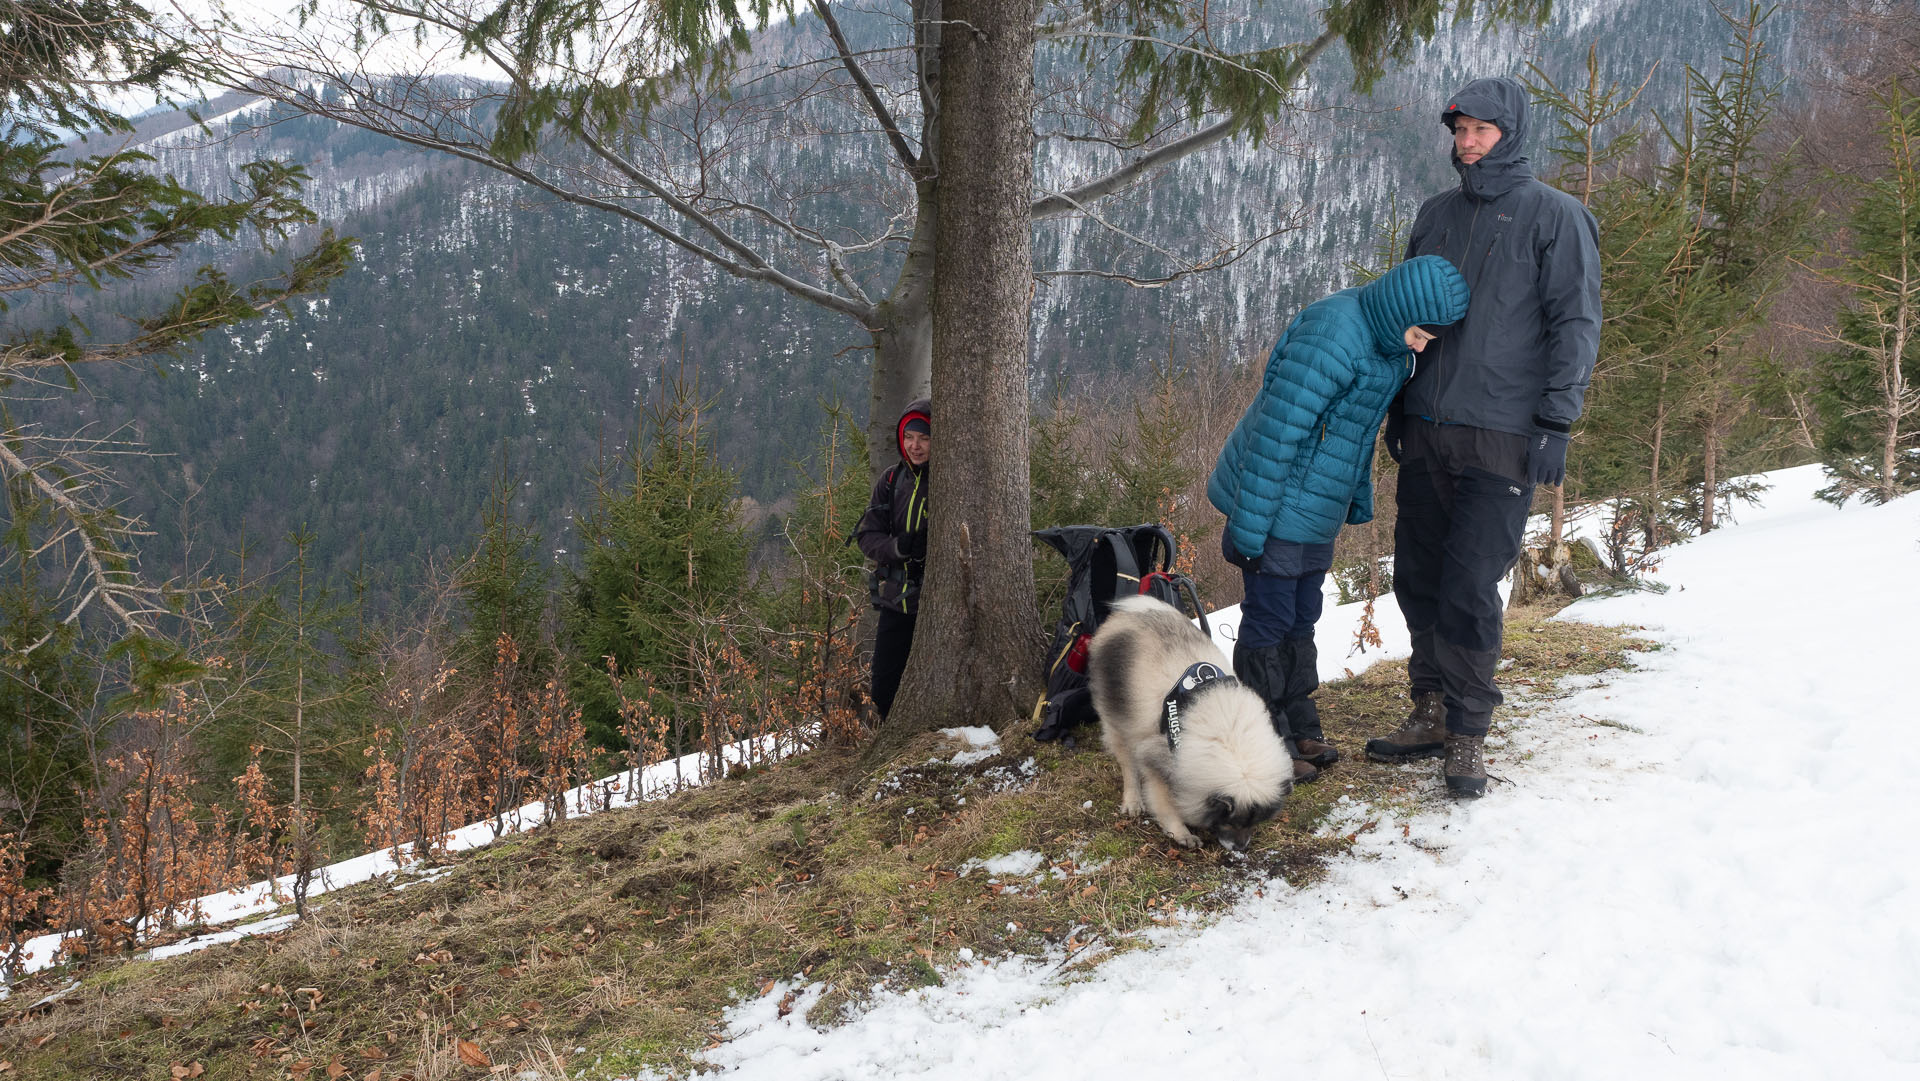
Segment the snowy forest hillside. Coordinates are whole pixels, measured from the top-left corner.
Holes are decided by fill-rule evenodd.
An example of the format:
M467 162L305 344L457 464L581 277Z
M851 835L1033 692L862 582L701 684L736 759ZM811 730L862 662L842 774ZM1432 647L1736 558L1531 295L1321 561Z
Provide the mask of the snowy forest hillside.
M158 527L142 552L155 573L235 572L243 537L257 561L284 562L294 529L311 532L310 562L336 588L363 574L379 604L417 597L428 560L443 562L469 548L502 465L517 484L514 512L535 526L554 564L569 565L582 546L574 521L592 507L596 468L620 473L648 401L658 401L676 371L696 376L714 451L758 504L775 504L797 491L795 463L815 455L823 402L845 402L864 420L870 344L857 325L766 286L737 280L612 214L560 204L496 172L254 99L228 95L208 104L209 134L168 115L142 122L161 165L191 185L224 189L242 161L266 154L306 164L320 222L357 239L357 264L325 293L257 325L223 331L157 368L92 374L79 395L16 405L22 417L62 428L77 420L155 453L123 464L125 506ZM1205 380L1259 358L1299 303L1349 283L1425 195L1453 181L1435 114L1443 96L1472 77L1540 70L1565 86L1585 80L1588 47L1597 47L1601 79L1647 90L1603 135L1683 115L1686 66L1715 71L1729 31L1710 3L1559 3L1546 27L1488 30L1480 20L1446 28L1362 98L1337 52L1310 72L1297 112L1258 143L1241 137L1175 163L1109 208L1037 224L1031 359L1036 404L1058 389L1110 399L1146 385L1156 364ZM859 192L886 167L884 144L870 138L763 138L723 167L792 178L823 223L872 217ZM1118 156L1096 143L1051 139L1038 146L1037 184L1044 192L1110 167ZM1793 10L1777 13L1764 32L1774 78L1814 76ZM760 36L755 64L796 63L821 29L804 17ZM1060 88L1047 107L1072 112L1098 91L1075 85L1067 50L1042 51L1042 84ZM1274 2L1236 28L1244 48L1299 36L1299 17ZM828 99L795 111L826 133L854 124ZM891 17L854 8L846 16L849 34L884 39ZM871 290L882 287L899 257L892 252L857 264ZM1144 290L1087 272L1177 280ZM1210 272L1184 274L1224 252L1240 257ZM1544 124L1533 157L1552 169Z
M159 1053L211 1077L244 1076L250 1063L388 1076L509 1065L521 1077L986 1078L1146 1076L1194 1068L1259 1076L1306 1055L1318 1076L1797 1077L1908 1077L1920 1061L1912 1027L1920 953L1909 918L1920 883L1910 852L1920 822L1897 774L1916 740L1891 679L1917 646L1906 612L1920 601L1920 500L1837 508L1814 497L1827 478L1814 466L1743 479L1754 495L1721 530L1674 547L1632 587L1549 611L1517 612L1488 765L1496 787L1478 803L1445 802L1434 765L1345 763L1293 800L1317 859L1273 837L1247 859L1180 857L1153 840L1153 825L1112 821L1117 789L1107 760L977 728L937 745L937 759L891 772L857 800L809 790L803 758L634 810L613 809L520 838L476 822L436 861L395 864L385 852L323 869L327 890L304 923L276 910L263 885L206 899L210 927L101 978L36 980L45 1001L16 1015L0 1051L30 1076L77 1077L93 1063ZM1387 651L1329 660L1327 717L1337 740L1373 725L1370 684L1398 690L1405 636L1390 606L1381 617ZM846 859L843 832L863 815L886 825L908 878L879 862ZM1873 590L1801 571L1810 550L1876 573ZM907 938L887 964L845 964L832 954L888 942L887 922ZM405 1019L378 1000L402 984L439 998ZM742 855L765 880L732 898L723 866ZM129 1026L114 1049L89 1038L101 1020ZM755 818L780 840L761 870ZM1356 603L1330 614L1329 632L1360 621ZM815 863L792 840L802 834L829 854ZM819 894L783 908L769 893ZM801 915L832 897L823 923Z
M1902 732L1889 731L1881 684L1834 679L1853 648L1877 671L1911 650L1891 612L1912 582L1912 495L1920 487L1920 24L1889 0L1807 0L1804 5L1495 0L1463 24L1447 2L1045 4L998 39L1031 62L1036 106L1005 109L1026 77L981 81L1004 110L994 199L933 172L919 3L819 6L786 21L716 37L699 21L629 38L596 21L621 0L506 0L438 54L523 31L536 62L504 47L505 82L452 70L395 75L355 46L388 0L323 0L346 41L332 70L237 63L241 30L188 31L132 0L0 0L0 976L33 973L0 1025L0 1072L51 1048L49 1077L166 1064L172 1076L345 1073L420 1081L513 1061L539 1075L698 1069L709 1042L775 1047L801 1070L946 1069L941 1050L882 1044L863 1016L920 1030L968 1004L901 993L1004 979L1023 1010L1200 915L1310 943L1310 921L1239 923L1248 894L1326 909L1349 969L1312 971L1319 987L1375 972L1420 936L1446 939L1445 964L1400 986L1423 996L1304 1019L1338 1033L1340 1061L1413 1072L1437 1054L1462 1072L1579 1073L1599 1062L1657 1070L1642 1000L1697 1023L1654 1025L1660 1049L1703 1069L1802 1064L1813 1039L1847 1040L1862 1073L1913 1060L1886 1009L1907 1010L1911 937L1886 915L1912 896L1896 851L1908 817L1873 803L1875 822L1839 826L1858 779L1899 791ZM1407 715L1393 592L1397 465L1376 446L1374 518L1339 533L1327 600L1339 603L1320 652L1329 735L1348 753L1329 783L1301 785L1248 858L1167 850L1152 823L1118 817L1111 760L1079 744L1034 740L1046 632L1068 569L1029 532L1072 523L1163 522L1178 545L1173 565L1215 609L1230 607L1240 572L1222 559L1206 478L1265 374L1265 351L1296 306L1397 260L1397 232L1421 196L1455 182L1437 115L1449 88L1476 74L1529 80L1535 169L1597 220L1604 317L1562 488L1540 486L1511 593L1496 774L1474 810L1433 814L1434 777L1351 752ZM870 690L867 555L850 538L892 453L894 411L938 377L927 598L899 709L883 717ZM1615 1015L1561 1043L1519 1041L1459 1011L1463 1037L1437 1051L1407 1029L1393 1048L1371 1041L1373 1011L1414 1015L1484 957L1509 1015L1537 1002L1580 1018L1583 997L1554 997L1533 976L1603 975ZM211 930L206 898L280 882L260 903L283 922L232 952L146 962ZM511 839L514 823L613 800L609 781L692 764L723 783ZM1527 924L1528 900L1621 929L1648 911L1654 950L1556 952L1563 924ZM191 116L120 117L111 102L152 82L253 86ZM406 887L329 891L321 870L413 854ZM1827 982L1808 962L1816 927L1857 982ZM609 45L624 77L566 68L575 48ZM1784 931L1740 907L1760 895L1802 918ZM1256 1057L1194 1021L1199 1055ZM1790 859L1738 831L1772 813ZM976 238L1004 245L957 274L952 253ZM857 1034L802 1066L830 1021ZM1792 1019L1755 1021L1748 982ZM308 23L256 31L289 50ZM1683 958L1670 996L1657 963Z

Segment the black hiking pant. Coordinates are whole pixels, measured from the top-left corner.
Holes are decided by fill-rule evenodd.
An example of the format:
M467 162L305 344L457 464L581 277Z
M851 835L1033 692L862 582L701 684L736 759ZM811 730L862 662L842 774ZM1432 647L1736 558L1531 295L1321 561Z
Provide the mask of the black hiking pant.
M1483 735L1502 696L1493 681L1501 646L1504 609L1497 589L1520 552L1533 494L1526 467L1527 440L1524 436L1461 425L1441 425L1416 417L1408 417L1396 496L1394 592L1413 640L1409 672L1412 694L1443 693L1449 734Z
M880 607L871 664L871 697L880 718L886 718L894 701L911 649L917 616Z

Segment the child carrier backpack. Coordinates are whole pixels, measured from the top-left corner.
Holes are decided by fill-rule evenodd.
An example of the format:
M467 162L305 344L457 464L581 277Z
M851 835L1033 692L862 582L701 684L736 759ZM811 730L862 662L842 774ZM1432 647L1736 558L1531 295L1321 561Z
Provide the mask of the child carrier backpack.
M1204 631L1208 627L1193 580L1171 570L1178 549L1172 534L1162 525L1151 523L1125 527L1078 525L1036 531L1031 535L1052 547L1066 559L1070 570L1068 589L1045 658L1045 691L1035 707L1036 740L1059 740L1072 747L1074 730L1097 719L1085 674L1088 643L1116 599L1139 594L1152 595L1198 618Z

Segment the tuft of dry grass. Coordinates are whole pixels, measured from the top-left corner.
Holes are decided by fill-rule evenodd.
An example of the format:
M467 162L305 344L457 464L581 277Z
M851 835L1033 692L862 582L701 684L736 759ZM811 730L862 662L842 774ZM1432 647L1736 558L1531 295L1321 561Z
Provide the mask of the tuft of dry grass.
M1079 750L1034 742L1019 722L991 759L957 767L933 736L917 741L884 775L844 792L849 760L826 750L657 802L507 839L452 861L444 875L397 892L378 882L322 898L306 921L282 932L164 961L111 960L30 980L0 1007L0 1057L23 1076L65 1081L106 1077L171 1078L174 1064L212 1079L349 1077L359 1081L484 1077L501 1065L532 1078L615 1076L644 1066L683 1074L718 1036L726 1007L798 977L826 988L808 1020L826 1026L875 990L938 983L965 947L978 957L1059 956L1060 979L1078 978L1109 956L1139 946L1138 931L1187 914L1217 910L1273 876L1304 885L1351 841L1319 830L1340 796L1387 806L1439 799L1439 776L1365 762L1361 743L1396 726L1406 711L1403 665L1383 664L1320 691L1322 719L1344 759L1317 784L1302 787L1244 860L1174 848L1151 821L1119 818L1116 769L1088 731ZM1520 610L1509 620L1506 681L1545 693L1558 675L1623 667L1636 644L1616 630L1545 621L1545 610ZM1036 875L990 877L977 862L1021 851L1041 854ZM81 986L50 1006L30 1005L77 977Z

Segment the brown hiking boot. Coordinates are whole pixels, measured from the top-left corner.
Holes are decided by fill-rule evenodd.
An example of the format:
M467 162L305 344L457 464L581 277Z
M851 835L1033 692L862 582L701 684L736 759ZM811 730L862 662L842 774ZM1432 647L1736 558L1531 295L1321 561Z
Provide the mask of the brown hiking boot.
M1309 738L1299 738L1294 741L1295 747L1293 754L1296 761L1305 761L1323 769L1336 763L1339 759L1339 752L1332 744L1321 739Z
M1416 696L1412 710L1402 727L1387 736L1368 740L1365 746L1365 753L1369 759L1382 762L1401 762L1415 759L1441 757L1447 738L1444 701L1441 692L1427 692Z
M1294 758L1292 762L1293 772L1293 784L1297 785L1313 782L1319 778L1321 771L1310 762L1304 759Z
M1443 774L1449 795L1459 798L1478 798L1483 796L1487 781L1484 758L1484 736L1449 735L1445 739L1445 759Z

